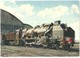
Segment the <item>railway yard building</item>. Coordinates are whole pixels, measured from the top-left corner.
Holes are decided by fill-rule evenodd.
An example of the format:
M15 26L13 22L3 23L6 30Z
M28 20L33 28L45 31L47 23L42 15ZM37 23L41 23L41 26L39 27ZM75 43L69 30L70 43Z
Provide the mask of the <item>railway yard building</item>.
M33 27L28 24L25 24L17 18L17 17L10 13L4 10L0 9L1 15L1 23L0 21L1 27L1 34L6 34L6 33L11 31L12 32L17 29L24 28L28 28L28 29Z

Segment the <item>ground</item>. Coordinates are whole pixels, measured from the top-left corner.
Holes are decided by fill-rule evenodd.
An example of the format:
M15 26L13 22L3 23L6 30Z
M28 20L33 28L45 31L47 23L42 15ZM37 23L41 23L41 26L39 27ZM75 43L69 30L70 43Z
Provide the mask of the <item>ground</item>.
M1 56L4 57L13 57L11 56L16 57L21 56L25 57L30 56L79 56L79 45L75 45L72 49L71 52L60 49L60 50L51 49L45 48L41 48L29 47L25 46L27 47L14 46L10 46L2 45L1 48Z

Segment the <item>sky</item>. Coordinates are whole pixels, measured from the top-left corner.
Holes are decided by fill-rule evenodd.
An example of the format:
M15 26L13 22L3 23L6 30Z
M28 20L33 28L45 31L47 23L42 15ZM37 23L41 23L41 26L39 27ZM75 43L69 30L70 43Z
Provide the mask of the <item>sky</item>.
M34 27L34 26L43 24L44 23L48 24L49 23L59 20L61 20L62 23L66 23L68 27L69 26L72 27L75 31L75 39L78 40L80 39L80 35L79 37L80 33L80 26L79 28L80 24L80 16L79 18L80 14L80 7L79 3L80 1L78 0L69 0L71 1L67 0L62 0L64 1L60 0L37 0L39 1L35 0L1 0L3 1L0 0L0 9L3 9L11 13L19 19L24 23L28 24Z

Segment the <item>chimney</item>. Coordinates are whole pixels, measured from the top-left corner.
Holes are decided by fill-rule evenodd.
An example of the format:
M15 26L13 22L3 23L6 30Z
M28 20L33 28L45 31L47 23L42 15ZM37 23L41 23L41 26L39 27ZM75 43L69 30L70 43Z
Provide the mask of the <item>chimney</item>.
M56 25L60 25L61 20L60 22L60 20L56 21L55 22Z

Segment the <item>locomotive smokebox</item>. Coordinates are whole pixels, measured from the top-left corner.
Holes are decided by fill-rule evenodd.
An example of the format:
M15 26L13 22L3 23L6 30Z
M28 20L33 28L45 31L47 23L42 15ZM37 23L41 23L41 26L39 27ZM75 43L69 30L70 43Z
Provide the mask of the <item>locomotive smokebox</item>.
M61 21L59 20L57 21L55 21L56 26L57 25L60 25Z

